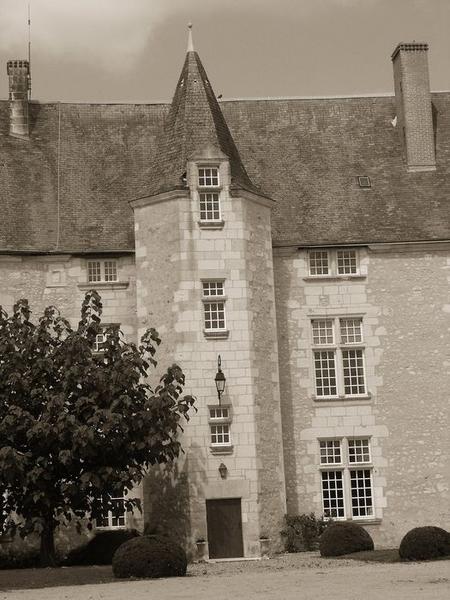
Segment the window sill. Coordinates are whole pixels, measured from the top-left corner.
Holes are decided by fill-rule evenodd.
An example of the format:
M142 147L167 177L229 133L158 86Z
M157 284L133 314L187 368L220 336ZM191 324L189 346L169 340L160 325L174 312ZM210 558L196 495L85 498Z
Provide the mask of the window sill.
M115 290L126 289L130 286L128 281L117 281L115 282L95 282L79 283L78 288L83 291L88 291L92 289L97 290L107 289L108 290Z
M363 274L349 274L347 275L325 275L309 276L303 277L303 281L342 281L359 280L363 280L367 278L367 275Z
M348 521L356 523L363 525L376 525L381 524L382 520L381 518L377 518L371 517L370 518L356 517L357 518L349 519Z
M224 220L214 221L205 221L199 220L197 223L201 229L216 230L223 229L225 222Z
M229 330L215 331L203 330L203 333L206 339L227 339L229 336Z
M211 454L216 455L228 455L233 453L234 449L233 445L225 445L221 446L219 445L217 446L210 446L210 450Z
M349 396L327 397L318 397L313 395L311 398L314 402L326 403L327 402L332 403L341 402L345 402L345 403L349 402L356 403L361 401L364 403L368 403L372 401L372 396L369 392L368 394L359 396Z

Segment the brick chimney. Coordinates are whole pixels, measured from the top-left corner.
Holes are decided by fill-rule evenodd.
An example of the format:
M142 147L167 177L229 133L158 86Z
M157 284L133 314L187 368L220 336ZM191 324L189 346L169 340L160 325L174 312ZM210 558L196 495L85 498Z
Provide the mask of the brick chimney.
M399 43L391 56L393 63L395 96L397 109L397 125L404 149L408 171L426 171L435 170L435 153L433 119L427 57L428 43Z
M30 84L30 72L29 61L25 60L12 60L7 62L7 72L9 79L10 122L10 126L9 131L10 135L21 138L28 138L29 132L28 105L28 99Z

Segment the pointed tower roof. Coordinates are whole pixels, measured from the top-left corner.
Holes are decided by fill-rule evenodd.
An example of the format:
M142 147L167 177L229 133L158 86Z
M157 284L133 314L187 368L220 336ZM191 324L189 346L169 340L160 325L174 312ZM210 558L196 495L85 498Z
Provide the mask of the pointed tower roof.
M257 189L252 183L243 165L237 149L199 56L194 49L191 24L190 23L186 58L178 82L164 128L158 141L157 159L153 169L153 175L149 193L153 195L185 187L183 180L187 161L200 158L228 158L230 165L232 187L242 188L258 193Z

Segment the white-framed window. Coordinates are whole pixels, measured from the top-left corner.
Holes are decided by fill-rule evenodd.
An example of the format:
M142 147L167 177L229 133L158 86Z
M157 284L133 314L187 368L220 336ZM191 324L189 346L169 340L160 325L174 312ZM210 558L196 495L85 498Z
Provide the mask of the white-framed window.
M96 519L96 527L100 528L117 529L126 527L126 518L125 499L122 495L121 497L112 497L110 501L112 505L110 509L105 511L102 517Z
M365 371L362 317L327 317L325 318L315 318L311 320L312 340L312 349L316 398L350 397L367 395L367 391Z
M312 249L308 251L309 276L314 277L322 277L333 276L342 277L354 275L359 275L359 259L358 250L353 248L346 249Z
M118 274L117 261L109 259L107 260L91 260L87 261L87 265L88 283L95 283L114 282L118 281Z
M204 227L211 226L217 226L222 223L221 206L221 186L219 170L219 166L198 166L198 172L197 187L199 207L199 224Z
M216 188L220 186L219 170L218 166L202 166L198 168L198 188Z
M226 331L225 298L224 280L216 280L214 281L202 281L202 298L204 310L204 326L205 332L215 332Z
M355 519L374 518L373 483L370 444L370 438L349 437L340 439L319 440L321 488L323 513L325 518L342 519L348 518Z
M222 405L220 406L211 406L208 408L209 412L210 442L212 448L227 446L231 447L231 416L230 407Z
M200 220L203 221L220 221L221 217L220 200L220 194L217 192L199 192L199 198Z

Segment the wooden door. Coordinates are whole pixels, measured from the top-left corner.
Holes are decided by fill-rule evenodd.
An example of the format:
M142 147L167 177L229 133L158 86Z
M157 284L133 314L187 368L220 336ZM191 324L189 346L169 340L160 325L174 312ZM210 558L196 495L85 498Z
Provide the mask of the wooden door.
M223 499L206 500L207 523L209 554L209 558L235 558L243 556L242 520L241 509L241 498L227 498Z

